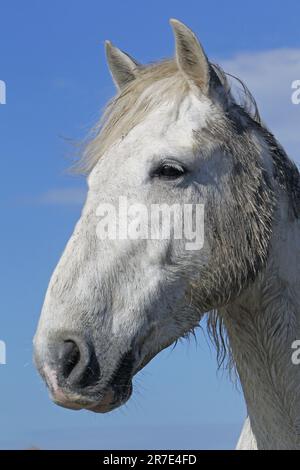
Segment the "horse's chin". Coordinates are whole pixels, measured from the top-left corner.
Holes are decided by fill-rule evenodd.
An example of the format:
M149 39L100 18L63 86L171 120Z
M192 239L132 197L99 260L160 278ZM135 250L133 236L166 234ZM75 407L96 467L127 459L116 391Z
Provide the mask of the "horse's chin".
M107 413L125 404L130 398L132 394L133 386L131 381L121 392L117 391L112 387L104 396L101 401L93 405L86 408L88 410L97 413Z
M111 391L106 394L100 402L95 405L89 407L86 409L95 413L108 413L123 405L128 401L131 396L132 392L132 384L130 384L127 391L120 394L116 394L115 392Z

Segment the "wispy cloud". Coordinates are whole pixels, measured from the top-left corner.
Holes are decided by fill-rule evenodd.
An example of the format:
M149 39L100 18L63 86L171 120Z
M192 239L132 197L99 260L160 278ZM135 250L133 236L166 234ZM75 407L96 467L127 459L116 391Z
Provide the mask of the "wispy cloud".
M86 193L86 189L80 187L74 188L58 188L49 190L42 194L38 197L38 201L40 204L53 205L81 205L85 201Z
M270 129L284 146L292 158L300 160L300 105L296 105L292 103L291 96L293 91L291 87L293 81L300 78L300 49L278 49L266 51L249 53L241 53L230 59L221 61L220 62L225 71L235 75L243 80L253 94L258 104L260 112L264 121Z
M9 441L0 440L0 449L23 449L37 447L44 450L49 449L112 449L189 449L193 448L206 449L233 449L241 429L241 423L225 423L213 424L209 423L197 425L181 423L177 424L163 424L153 425L149 423L145 425L136 424L122 425L100 425L96 428L87 426L59 429L54 429L26 432L26 436L15 432L13 440Z

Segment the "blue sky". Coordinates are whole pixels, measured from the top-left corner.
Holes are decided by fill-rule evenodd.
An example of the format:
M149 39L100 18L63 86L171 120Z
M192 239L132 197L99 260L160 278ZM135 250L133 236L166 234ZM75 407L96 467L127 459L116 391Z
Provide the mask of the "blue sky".
M68 411L53 405L48 398L46 390L32 366L32 340L49 278L79 216L85 190L84 180L67 174L71 156L77 151L71 141L80 141L98 118L105 103L115 92L105 61L103 43L109 39L144 63L173 54L173 39L168 19L175 17L185 22L197 33L211 59L221 63L228 72L234 73L244 79L256 96L263 117L295 160L299 157L299 138L300 107L291 103L291 82L300 78L300 43L299 28L300 6L299 1L272 2L250 1L205 2L172 0L145 2L132 0L111 2L66 0L38 1L2 0L0 4L0 78L7 84L7 105L0 105L1 209L1 245L0 286L1 290L0 337L7 344L7 366L0 365L0 448L25 448L32 445L49 448L229 448L234 446L246 412L240 390L229 381L225 372L216 373L215 352L200 331L197 346L193 340L180 343L174 350L163 351L137 378L135 395L125 407L107 415Z

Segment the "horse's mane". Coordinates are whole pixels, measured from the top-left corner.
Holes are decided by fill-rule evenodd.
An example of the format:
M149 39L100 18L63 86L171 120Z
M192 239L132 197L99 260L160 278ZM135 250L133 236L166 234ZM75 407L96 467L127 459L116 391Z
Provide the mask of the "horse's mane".
M125 136L133 127L142 122L151 111L157 108L164 99L170 101L177 107L189 92L189 85L178 69L175 59L170 59L139 67L136 79L131 82L124 88L108 103L102 117L92 130L84 143L84 148L80 160L76 166L78 171L85 174L89 174L103 153L117 141ZM211 63L212 69L221 83L224 94L230 96L230 100L259 125L262 125L256 102L254 98L244 83L238 78L224 72L220 66ZM238 97L233 97L231 93L231 85L228 77L240 84L241 88Z

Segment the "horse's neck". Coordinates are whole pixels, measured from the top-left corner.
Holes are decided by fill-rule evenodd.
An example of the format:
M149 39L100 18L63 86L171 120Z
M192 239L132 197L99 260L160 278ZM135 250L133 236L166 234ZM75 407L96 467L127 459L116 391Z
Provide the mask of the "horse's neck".
M268 264L264 273L248 291L230 306L220 312L224 319L233 355L240 378L244 393L251 425L246 423L240 441L240 447L255 447L255 440L258 448L268 449L287 448L300 448L300 367L292 363L292 343L300 337L300 252L299 248L300 236L300 227L298 221L284 223L273 240Z

